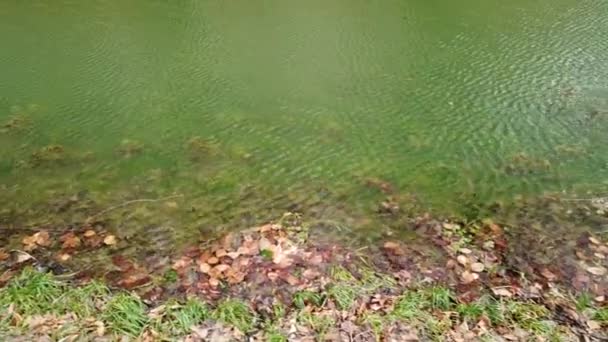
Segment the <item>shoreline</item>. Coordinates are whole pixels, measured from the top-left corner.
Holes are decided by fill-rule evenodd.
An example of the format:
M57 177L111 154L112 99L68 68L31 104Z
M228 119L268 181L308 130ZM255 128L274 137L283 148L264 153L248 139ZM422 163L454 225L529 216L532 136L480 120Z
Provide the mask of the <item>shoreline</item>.
M22 239L24 251L5 251L0 302L10 315L0 319L5 325L0 330L7 335L27 333L58 334L64 325L90 324L90 319L78 315L65 318L69 308L56 309L53 304L32 309L23 304L39 300L23 289L32 288L31 278L52 282L55 278L22 269L27 265L57 273L62 285L54 285L67 294L87 288L95 276L78 270L74 273L60 267L62 257L71 260L88 248L112 254L112 262L101 278L107 293L102 305L89 311L103 327L85 338L127 335L129 339L150 340L174 339L180 337L196 340L222 336L237 340L255 337L259 340L344 340L348 341L389 340L400 341L399 336L409 336L410 340L504 340L604 338L608 322L608 283L607 274L608 244L604 236L583 234L575 241L564 243L571 247L571 254L560 251L561 258L541 262L551 253L543 249L542 239L534 233L526 235L488 220L466 223L432 219L429 215L413 218L410 222L418 238L414 242L388 237L364 249L356 249L309 227L300 215L288 213L277 222L221 236L217 240L198 243L167 259L150 254L145 261L121 256L116 249L120 239L106 231L82 228L56 236L46 231L39 231ZM124 313L109 314L118 300L125 300L139 312L135 331L123 328L132 318ZM175 324L176 312L188 311L190 325L177 332L160 326ZM35 322L41 329L31 329ZM54 247L61 250L48 253Z

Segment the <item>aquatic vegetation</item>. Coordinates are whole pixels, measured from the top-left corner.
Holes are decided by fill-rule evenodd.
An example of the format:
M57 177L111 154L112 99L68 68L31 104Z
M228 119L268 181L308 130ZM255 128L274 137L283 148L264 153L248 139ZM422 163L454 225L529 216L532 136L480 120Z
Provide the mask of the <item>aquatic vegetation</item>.
M141 142L140 142L134 140L126 139L122 141L121 141L120 145L117 150L118 153L125 158L130 158L140 154L143 152L144 146Z
M547 159L530 156L524 152L520 152L512 156L508 159L507 164L504 169L507 174L514 175L525 175L539 173L548 171L551 167L551 162Z
M61 163L66 160L66 153L65 149L62 145L55 144L51 145L45 146L36 151L31 154L29 161L27 165L31 167L35 167L44 166L50 164L57 164Z
M580 145L559 145L555 147L555 151L561 155L567 156L571 156L575 157L578 156L583 156L589 153L586 148Z
M188 140L186 144L186 148L192 161L201 161L207 158L218 156L221 152L219 144L210 140L207 140L197 136Z
M30 120L25 116L20 115L16 115L11 117L4 123L0 124L0 133L8 133L20 131L26 128L30 125Z

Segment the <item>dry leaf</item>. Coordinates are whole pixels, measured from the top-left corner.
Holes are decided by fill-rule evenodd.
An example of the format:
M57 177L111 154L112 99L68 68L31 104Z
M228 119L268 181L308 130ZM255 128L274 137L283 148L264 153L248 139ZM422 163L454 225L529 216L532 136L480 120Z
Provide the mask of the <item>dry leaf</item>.
M10 256L9 254L2 249L0 249L0 261L3 261L9 258Z
M78 238L73 232L69 232L60 237L60 241L62 241L62 248L66 249L75 248L73 249L78 248L81 244L80 238Z
M105 244L109 246L114 245L117 243L117 240L115 236L113 235L109 235L105 237L103 241L104 243Z
M219 261L220 260L216 257L210 257L207 261L208 264L213 265L217 264Z
M200 272L204 273L208 273L211 269L211 266L209 264L205 263L201 263L199 266L199 268Z
M513 293L507 289L505 288L493 288L492 291L496 296L505 297L512 297L513 295Z
M464 284L468 284L473 282L479 278L479 274L468 271L464 271L461 275L461 282Z
M603 267L588 267L587 270L590 273L594 275L601 276L605 275L607 270Z
M50 236L48 232L49 231L44 230L40 231L35 234L34 235L36 244L40 246L47 247L51 245Z
M71 257L71 255L67 253L62 253L57 256L57 260L61 262L65 262L69 260Z
M549 281L554 281L557 277L556 275L546 268L543 268L540 273L544 277Z
M230 269L230 266L225 264L220 264L212 268L217 272L222 273Z
M483 272L485 268L485 265L482 263L476 262L478 263L475 263L471 264L471 270L478 273Z
M597 238L593 237L589 237L589 241L593 244L598 245L602 244L601 243Z
M237 251L238 252L231 252L227 253L227 256L231 258L231 259L235 259L239 257L240 255L241 254Z
M400 244L396 242L390 241L388 241L384 243L384 247L385 249L394 250L398 249L400 246Z
M462 248L458 251L461 253L467 255L472 253L472 251L470 249L466 248Z
M34 258L30 255L30 254L22 252L18 252L16 260L16 263L19 264Z
M209 281L209 285L213 287L218 287L220 283L220 281L216 278L210 278Z
M227 255L227 251L224 249L217 249L219 250L215 251L215 254L217 258L220 258Z
M592 320L587 321L587 323L590 330L599 330L601 329L601 325L596 321Z
M469 262L467 257L463 255L458 255L457 258L458 263L459 263L464 266L466 266L468 263Z
M96 235L96 232L93 230L87 230L86 232L85 230L84 237L89 238L90 238Z

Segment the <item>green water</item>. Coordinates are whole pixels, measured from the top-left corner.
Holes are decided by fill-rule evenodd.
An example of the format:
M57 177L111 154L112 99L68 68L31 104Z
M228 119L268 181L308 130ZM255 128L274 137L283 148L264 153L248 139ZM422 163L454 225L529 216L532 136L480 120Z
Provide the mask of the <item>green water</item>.
M604 0L430 1L372 1L350 0L320 1L163 1L157 0L25 1L7 0L0 2L0 124L5 125L0 136L0 199L5 207L25 208L30 203L50 200L59 193L72 194L87 191L114 201L179 193L205 207L192 221L222 223L259 213L303 210L307 207L334 208L321 214L327 218L371 212L385 195L367 185L369 177L390 182L395 193L412 195L430 208L457 211L464 198L489 201L551 191L588 191L608 184L608 2ZM62 159L38 162L31 154L50 144L63 146ZM199 149L193 152L189 141L198 136ZM6 124L16 117L18 125Z

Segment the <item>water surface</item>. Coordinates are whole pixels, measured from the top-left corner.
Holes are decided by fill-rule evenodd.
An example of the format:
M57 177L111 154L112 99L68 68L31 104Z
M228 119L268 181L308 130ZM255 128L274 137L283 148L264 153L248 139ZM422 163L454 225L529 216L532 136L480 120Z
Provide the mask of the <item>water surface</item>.
M179 193L210 206L196 217L197 223L213 217L240 217L259 208L272 211L301 210L306 206L333 207L326 215L372 212L386 194L369 187L369 179L390 183L394 193L411 194L431 208L457 211L464 198L483 202L551 191L587 191L608 183L608 2L601 0L478 1L365 1L359 0L313 1L113 1L27 1L5 0L0 5L0 124L17 118L18 128L8 125L0 132L0 182L4 206L26 207L30 203L55 196L59 192L112 194L129 199ZM61 160L38 160L34 154L50 144L63 147ZM212 219L226 224L231 219Z

